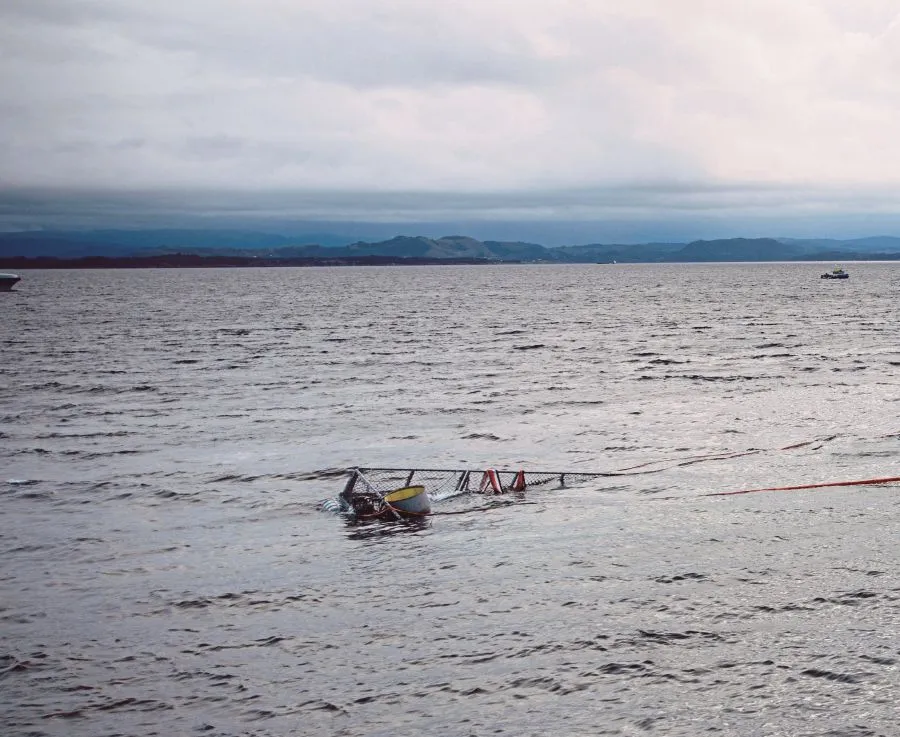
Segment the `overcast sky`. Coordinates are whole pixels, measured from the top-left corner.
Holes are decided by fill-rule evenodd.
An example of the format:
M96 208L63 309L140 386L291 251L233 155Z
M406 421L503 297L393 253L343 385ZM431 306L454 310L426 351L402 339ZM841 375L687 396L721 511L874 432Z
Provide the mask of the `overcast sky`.
M1 0L0 5L0 220L9 227L126 222L140 215L192 216L321 221L595 223L600 237L616 222L637 240L665 235L666 228L753 235L870 235L900 221L900 6L895 0L276 0Z

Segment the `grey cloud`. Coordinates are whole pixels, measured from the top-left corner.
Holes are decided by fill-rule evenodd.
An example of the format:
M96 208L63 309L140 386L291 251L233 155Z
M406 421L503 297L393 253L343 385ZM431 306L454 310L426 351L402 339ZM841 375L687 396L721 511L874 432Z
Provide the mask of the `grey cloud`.
M142 0L98 0L76 3L69 0L8 0L0 10L7 23L26 23L40 46L41 24L61 37L66 28L74 33L89 26L103 31L110 46L122 40L166 52L193 55L201 65L214 65L239 74L304 76L357 86L424 85L474 83L522 84L544 77L553 65L541 61L527 41L510 29L487 29L487 33L503 44L493 46L466 24L424 27L389 13L366 12L367 3L357 2L360 18L333 18L314 12L302 13L303 5L297 4L285 23L272 11L282 7L264 2L256 12L248 12L250 6L232 2L206 3L195 0L194 4L147 3ZM71 51L79 53L78 42L66 39ZM242 11L249 22L243 24L241 16L231 17L234 11ZM30 54L30 48L21 48L17 53ZM80 54L90 53L82 46Z
M17 21L25 21L38 22L55 26L68 26L95 22L99 20L111 20L129 16L131 10L126 3L118 3L107 0L5 0L0 7L0 18L5 18L7 23Z
M436 35L426 34L409 27L398 27L373 21L335 22L312 16L296 26L267 28L263 39L254 29L215 24L200 33L189 33L181 26L148 24L132 31L134 37L152 46L196 55L202 63L212 63L239 74L303 77L360 87L427 86L471 83L490 84L525 84L537 81L551 72L548 64L541 62L527 44L516 38L504 48L493 48L475 40L461 29L446 29Z
M599 187L546 190L486 192L410 192L298 190L276 192L253 192L237 189L146 190L138 191L0 188L0 210L6 218L23 209L34 213L51 211L134 214L178 214L219 215L239 213L249 217L309 218L319 215L346 221L372 220L399 221L425 215L431 220L494 218L500 215L513 215L516 219L550 220L566 214L573 220L594 219L660 213L689 215L704 211L744 217L762 211L795 217L819 209L840 213L862 212L883 213L900 205L900 189L868 189L852 191L827 187L771 186L753 182L725 187L705 183L661 182Z
M8 224L64 215L81 219L170 217L325 218L374 221L539 220L757 218L888 212L899 207L893 187L900 164L895 128L898 100L892 2L873 0L853 4L816 0L797 4L683 1L560 3L541 0L428 3L405 0L309 0L286 2L235 0L7 0L0 5L0 182L6 186L4 211Z
M500 193L487 197L464 193L447 193L297 192L274 195L221 191L145 192L0 190L0 225L1 229L139 227L237 228L290 234L317 232L343 233L352 238L379 239L401 233L436 237L460 232L482 238L527 240L552 245L595 242L689 241L694 239L741 236L851 237L900 231L900 219L896 206L900 193L887 191L850 194L833 191L771 191L764 187L750 185L723 192L677 184L660 184L620 190L536 192L525 198L516 193ZM781 206L756 210L738 205L749 196ZM690 200L708 202L708 207L691 207ZM817 201L821 207L809 209L809 201ZM728 207L712 206L725 200L731 203ZM646 210L635 209L636 201L645 204Z

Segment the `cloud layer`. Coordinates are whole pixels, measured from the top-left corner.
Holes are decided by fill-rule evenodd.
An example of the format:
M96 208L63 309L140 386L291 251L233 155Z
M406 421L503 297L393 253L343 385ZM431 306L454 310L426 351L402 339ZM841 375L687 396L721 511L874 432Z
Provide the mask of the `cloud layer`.
M548 217L597 217L626 211L780 208L895 211L900 189L900 17L894 0L631 0L458 0L448 4L415 0L6 0L0 7L0 184L4 189L283 194L326 217L419 209L431 217L452 192L452 206L496 217L524 211Z

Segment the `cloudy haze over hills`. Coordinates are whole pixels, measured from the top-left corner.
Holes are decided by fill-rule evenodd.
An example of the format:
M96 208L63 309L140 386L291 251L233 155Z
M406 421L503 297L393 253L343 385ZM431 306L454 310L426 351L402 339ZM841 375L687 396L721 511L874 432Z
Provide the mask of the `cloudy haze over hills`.
M458 0L452 3L385 0L5 0L0 6L0 226L8 229L100 227L259 227L285 233L338 224L359 237L385 237L398 232L466 232L480 238L528 239L548 243L666 240L739 236L850 237L900 232L900 7L892 0L655 0L571 2L556 0Z

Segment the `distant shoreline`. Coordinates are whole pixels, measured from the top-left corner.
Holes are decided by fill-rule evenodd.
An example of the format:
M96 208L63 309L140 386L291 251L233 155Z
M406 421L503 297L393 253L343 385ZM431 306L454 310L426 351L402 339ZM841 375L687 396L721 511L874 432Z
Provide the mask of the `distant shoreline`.
M83 269L176 268L236 268L354 266L406 265L484 265L522 262L501 262L485 259L447 259L416 257L371 256L324 258L272 258L217 256L203 256L187 254L138 257L83 257L71 259L51 257L28 258L24 257L0 258L0 269Z

